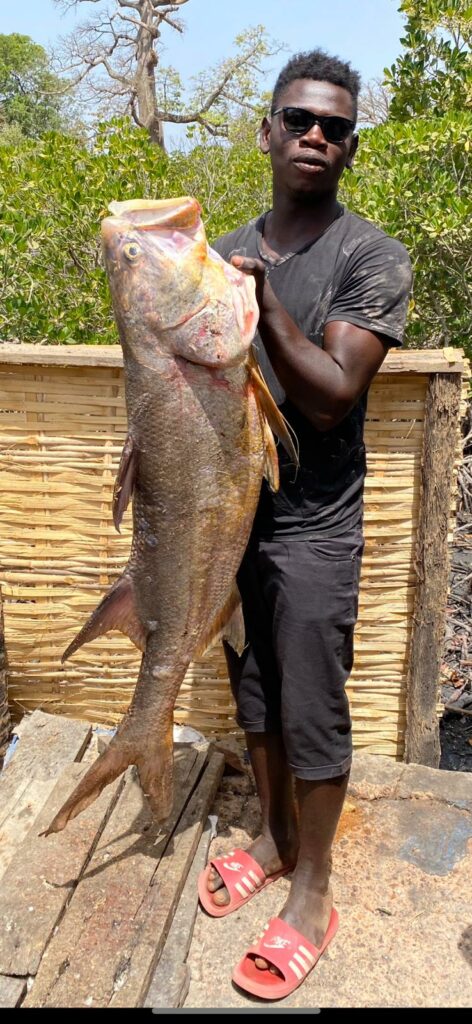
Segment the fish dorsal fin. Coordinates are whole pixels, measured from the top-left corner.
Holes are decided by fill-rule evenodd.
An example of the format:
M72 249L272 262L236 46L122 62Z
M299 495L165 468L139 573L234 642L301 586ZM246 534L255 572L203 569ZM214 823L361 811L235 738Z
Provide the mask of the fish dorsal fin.
M296 467L299 465L298 442L295 434L276 404L264 379L252 347L248 356L247 363L251 379L255 388L258 403L263 412L272 431L278 438Z

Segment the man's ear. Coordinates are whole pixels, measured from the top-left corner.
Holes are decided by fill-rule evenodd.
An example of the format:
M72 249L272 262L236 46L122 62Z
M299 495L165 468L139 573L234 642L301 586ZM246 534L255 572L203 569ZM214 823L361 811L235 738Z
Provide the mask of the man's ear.
M271 125L270 120L266 117L264 117L261 126L259 136L259 146L262 153L268 154L270 149L270 135Z
M352 138L349 152L348 157L346 163L346 167L351 170L353 165L355 154L356 154L359 142L359 138L358 134L354 134Z

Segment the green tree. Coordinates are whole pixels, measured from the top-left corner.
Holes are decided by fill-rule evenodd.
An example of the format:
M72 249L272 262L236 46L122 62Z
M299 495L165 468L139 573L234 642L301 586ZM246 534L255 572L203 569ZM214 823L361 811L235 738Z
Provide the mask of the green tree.
M118 119L101 127L92 150L74 138L54 133L36 142L26 140L0 149L0 339L47 343L114 343L117 339L100 251L100 222L111 200L138 197L161 198L193 193L201 203L209 242L270 206L271 175L269 162L256 149L252 123L240 123L234 127L234 143L225 145L206 136L195 143L190 151L167 154L151 143L147 132ZM344 176L341 197L352 210L374 222L405 243L414 265L415 281L406 341L416 346L462 345L471 354L470 329L472 250L470 159L472 115L465 112L442 119L421 119L403 124L391 122L361 132L360 150L352 173Z
M38 138L44 133L62 127L61 110L63 102L60 81L50 70L48 57L43 47L33 41L30 37L14 33L9 35L0 35L0 132L8 128L7 137L16 137L19 130L25 137Z
M412 260L414 272L414 287L407 330L407 343L420 347L461 346L471 355L470 322L472 267L472 226L470 216L472 197L470 166L472 114L451 112L448 118L421 118L403 123L390 122L375 128L361 132L360 146L353 173L343 178L342 197L351 209L374 222L404 243Z
M401 40L404 51L390 69L385 69L385 83L392 95L389 113L391 119L404 121L413 116L424 115L441 116L451 110L461 110L472 107L472 5L470 0L402 0L399 11L406 15L405 35Z

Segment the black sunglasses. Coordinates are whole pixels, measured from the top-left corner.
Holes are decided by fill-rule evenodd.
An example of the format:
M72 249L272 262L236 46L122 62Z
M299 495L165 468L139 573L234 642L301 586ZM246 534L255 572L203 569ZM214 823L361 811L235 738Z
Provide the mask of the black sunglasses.
M344 141L355 126L355 122L339 116L322 116L300 107L285 106L273 111L272 117L281 113L285 130L293 134L300 135L306 134L315 124L319 125L327 142L338 143Z

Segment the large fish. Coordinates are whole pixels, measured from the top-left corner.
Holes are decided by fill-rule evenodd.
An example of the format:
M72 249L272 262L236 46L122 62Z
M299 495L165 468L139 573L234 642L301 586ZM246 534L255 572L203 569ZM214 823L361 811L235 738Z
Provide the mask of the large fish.
M225 635L238 651L245 644L235 576L248 540L264 473L275 490L279 484L277 454L271 425L293 453L286 427L259 373L250 347L258 319L254 280L228 264L208 247L197 201L188 197L157 201L136 200L112 203L102 226L103 251L124 358L128 430L115 488L113 515L117 529L129 500L133 496L133 538L128 565L64 654L63 661L83 644L112 629L121 629L144 651L133 702L106 751L97 759L51 823L46 834L59 831L132 763L137 766L140 782L158 822L164 824L172 809L173 713L175 700L189 663L206 650L215 638Z

